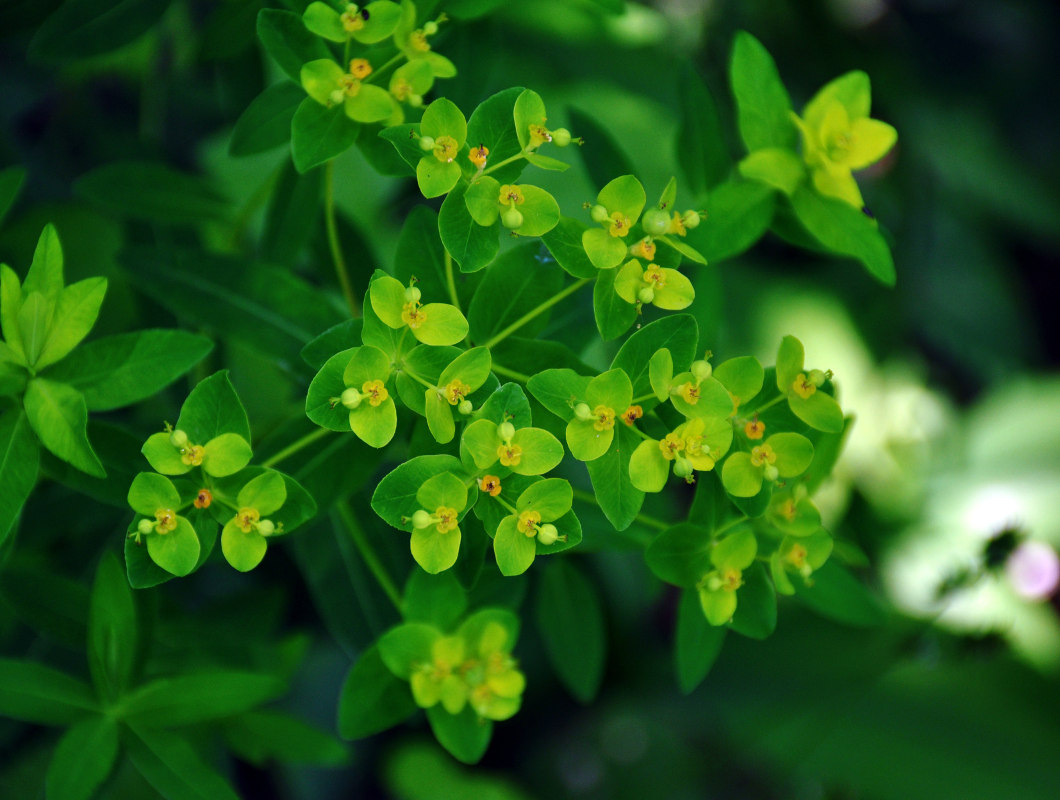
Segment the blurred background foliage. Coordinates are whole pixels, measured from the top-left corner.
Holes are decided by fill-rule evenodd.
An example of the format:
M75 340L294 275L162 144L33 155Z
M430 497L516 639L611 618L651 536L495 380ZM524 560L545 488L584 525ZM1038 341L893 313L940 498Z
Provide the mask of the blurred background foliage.
M531 623L518 652L530 679L523 711L501 727L479 769L459 767L413 724L351 745L346 766L330 768L212 758L247 798L401 797L754 798L1053 798L1060 773L1060 630L1055 599L1023 599L1000 563L980 574L987 542L1004 530L1060 547L1060 391L1055 279L1060 247L1056 5L1045 0L665 0L631 3L536 0L477 4L497 7L481 20L444 26L437 48L457 64L460 76L436 88L466 110L509 85L534 88L585 143L588 168L541 180L568 213L590 198L594 147L612 143L654 194L671 174L684 175L678 140L682 82L692 69L710 88L738 156L725 70L734 31L748 29L772 52L797 109L830 78L851 69L865 69L873 82L873 115L898 127L899 147L861 182L867 202L893 242L898 287L885 290L852 262L813 256L772 236L737 258L695 269L696 314L706 342L721 357L748 351L770 364L780 335L799 336L814 362L830 367L856 423L837 473L820 498L827 523L863 554L883 611L823 620L795 603L781 602L779 631L761 643L731 635L707 680L687 698L677 688L671 651L678 596L649 575L637 551L612 547L586 517L585 566L603 592L609 642L602 686L594 703L581 706L552 677ZM105 274L111 285L95 336L145 327L187 326L210 333L219 347L191 380L228 367L266 453L304 433L303 400L310 371L297 355L303 342L343 317L319 214L320 175L295 175L285 146L239 159L228 152L234 123L253 98L281 76L255 40L254 21L262 0L127 0L114 6L125 21L146 20L133 40L48 49L31 43L58 2L10 0L0 5L0 168L20 164L28 173L21 196L0 227L0 260L24 266L44 222L53 221L63 238L69 280ZM139 596L143 607L158 607L155 657L167 665L202 660L252 666L264 657L289 663L294 685L281 707L332 731L337 696L352 656L396 619L345 535L326 515L245 577L219 567ZM83 670L84 599L100 552L119 548L128 512L84 478L84 502L57 508L58 486L41 484L2 554L0 636L4 653ZM355 149L336 164L341 233L361 291L373 267L392 267L398 230L420 198L412 181L378 175ZM90 432L112 470L137 471L139 442L175 411L190 381L131 410L97 417ZM55 733L0 722L0 796L39 797ZM147 161L197 176L180 198L151 191L151 172L139 175L144 197L118 208L101 202L83 175L112 161ZM331 307L311 304L270 321L269 262L330 290ZM361 504L358 518L396 575L408 569L406 546ZM545 334L583 342L593 338L591 316L573 299L555 313ZM370 484L375 466L352 446L335 481L335 495ZM193 283L208 274L253 300L251 309L206 304ZM104 798L149 797L141 778L126 766L103 789ZM597 343L581 356L595 367L609 360L614 345ZM203 247L213 260L155 256ZM519 579L501 588L508 600L528 587ZM271 303L285 299L282 282L272 288Z

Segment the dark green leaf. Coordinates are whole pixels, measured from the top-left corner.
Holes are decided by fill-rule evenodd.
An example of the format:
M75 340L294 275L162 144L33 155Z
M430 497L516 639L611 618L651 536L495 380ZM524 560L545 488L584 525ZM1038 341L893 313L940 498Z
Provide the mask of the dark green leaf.
M466 273L475 272L487 266L494 259L499 249L498 232L500 228L499 221L488 227L479 226L472 218L468 210L464 199L467 189L467 184L459 184L448 193L442 204L438 221L439 231L443 245L460 267L461 271Z
M7 213L14 204L23 186L26 175L26 170L20 167L9 167L0 171L0 222L2 222Z
M323 170L313 170L300 175L288 161L275 186L267 211L261 246L261 255L265 260L278 264L294 264L303 248L307 246L316 231L321 218L321 205L323 178Z
M690 523L681 523L665 530L650 543L645 553L645 561L655 575L666 582L686 588L694 587L702 577L713 569L710 557L713 546L713 538L710 528Z
M240 800L226 780L203 760L184 737L164 731L140 726L130 726L129 735L123 737L126 750L132 763L152 787L168 800Z
M588 227L583 223L570 217L561 217L556 227L542 236L542 240L559 265L570 274L579 278L595 278L598 271L589 259L582 244L582 234Z
M763 639L772 634L776 627L777 618L776 595L773 585L761 563L756 563L742 573L744 582L737 592L737 607L729 626L736 632L755 639Z
M727 630L725 626L713 626L708 623L701 607L697 590L690 589L682 592L678 609L675 639L675 662L679 688L686 694L691 693L706 677L721 651Z
M425 622L445 631L450 630L465 612L467 608L467 601L465 593L456 578L449 572L432 575L416 569L407 582L403 599L402 613L406 622Z
M213 344L209 339L185 330L144 330L97 339L78 348L76 358L68 358L50 368L44 373L49 379L68 384L81 392L90 411L105 411L129 405L152 396L184 374L212 350Z
M287 143L291 136L291 124L295 111L305 97L305 91L287 81L268 87L252 101L237 120L229 141L228 154L234 157L247 156L263 152Z
M60 739L49 765L45 785L46 795L49 800L89 800L111 771L119 753L118 727L114 720L105 716L93 716L74 725Z
M706 257L711 264L739 255L757 242L769 227L774 211L774 191L769 187L755 181L731 180L717 186L707 197L705 207L707 215L705 222L687 234L688 242Z
M330 53L323 40L307 30L300 15L290 11L274 9L262 9L257 18L257 34L266 51L288 76L298 84L301 80L301 68L306 62L330 57Z
M303 173L340 155L350 148L358 138L359 126L344 113L342 107L328 108L307 97L302 102L293 115L291 126L292 155L295 168Z
M345 763L348 755L346 747L331 735L282 712L267 710L260 710L246 713L228 721L224 726L225 738L232 749L241 757L258 766L264 766L270 760L287 764L308 764L333 767Z
M97 709L96 695L87 684L53 668L32 662L0 658L0 715L23 721L51 725L64 725L77 721Z
M422 293L423 302L451 302L445 266L445 251L440 240L437 214L427 206L417 205L407 216L399 237L394 259L394 276L407 286L414 276ZM483 275L462 273L454 269L453 281L463 308L467 308L473 297Z
M605 341L617 338L629 330L638 317L636 306L621 298L615 290L614 285L620 267L606 270L600 270L594 285L593 296L594 315L600 335Z
M670 350L675 374L687 369L696 356L698 337L698 327L694 317L686 314L673 314L650 323L631 335L619 350L612 362L611 367L624 369L631 381L635 398L652 392L649 375L649 361L656 351L663 348Z
M24 399L26 413L29 423L44 446L59 458L71 464L78 469L96 477L105 477L106 473L101 462L92 449L87 437L87 410L83 396L71 386L37 377L30 381Z
M887 614L882 601L848 571L830 560L812 574L812 585L807 586L800 581L794 581L797 597L821 616L849 625L860 627L871 627L883 624L886 620Z
M175 727L227 717L244 712L280 696L286 690L283 682L271 675L249 672L214 670L195 674L185 674L170 678L157 679L140 687L124 696L122 700L123 718L131 725L142 725L154 727Z
M427 717L436 739L453 757L465 764L475 764L483 757L492 735L493 722L480 719L468 705L457 715L450 714L439 704L427 709Z
M740 134L749 152L770 147L793 149L796 141L796 129L790 116L791 104L787 91L781 81L772 57L755 37L744 31L739 31L735 38L730 69L730 79L736 102Z
M577 148L579 155L584 163L590 179L598 191L617 176L634 174L635 170L629 159L616 144L610 133L591 116L572 107L569 111L571 127L574 134L584 139L587 144Z
M526 243L505 253L490 266L475 293L468 310L468 318L471 340L477 343L485 343L559 291L563 282L563 272L548 264L541 263L539 256L540 247L535 243ZM549 318L546 311L515 330L522 336L533 336L543 328Z
M70 61L106 53L132 42L144 34L161 19L169 4L169 0L67 0L46 19L30 42L29 54L32 59L49 62Z
M218 372L199 382L185 400L176 424L177 428L186 432L191 442L203 445L212 439L224 433L235 433L250 443L251 433L245 409L230 381L227 370Z
M329 358L341 351L361 345L362 320L356 319L342 322L330 327L303 347L300 355L306 363L315 370L319 370Z
M575 697L584 703L590 702L598 692L606 661L606 634L603 612L598 593L590 582L568 561L556 559L549 561L538 590L536 606L536 620L550 661L560 680Z
M0 545L11 530L20 511L36 482L39 456L39 447L26 414L20 409L10 409L0 414Z
M87 587L78 581L63 577L45 566L12 564L0 571L0 596L13 613L36 631L79 652L84 646L86 639L89 593Z
M478 105L468 120L467 129L467 141L470 147L486 146L489 150L487 166L498 163L522 151L516 131L513 113L516 100L523 90L521 87L511 87L493 95ZM502 184L515 182L524 167L523 160L517 160L492 172L491 176Z
M92 592L89 614L88 660L94 683L102 696L115 699L129 683L132 677L139 636L135 603L124 571L116 557L109 552L101 559Z
M688 67L682 71L679 86L679 95L681 116L677 136L677 151L680 155L679 161L691 192L699 197L705 195L709 189L724 180L731 167L731 162L716 104L710 91L692 68ZM706 253L708 260L713 259Z
M74 184L75 193L116 213L133 219L170 224L195 224L226 219L230 210L227 200L213 190L205 179L193 174L177 171L164 164L153 162L120 161L98 167L80 177Z
M393 727L411 716L418 709L414 702L407 682L394 676L382 661L377 647L374 645L362 653L349 672L343 684L338 704L338 731L343 738L351 740L360 739Z

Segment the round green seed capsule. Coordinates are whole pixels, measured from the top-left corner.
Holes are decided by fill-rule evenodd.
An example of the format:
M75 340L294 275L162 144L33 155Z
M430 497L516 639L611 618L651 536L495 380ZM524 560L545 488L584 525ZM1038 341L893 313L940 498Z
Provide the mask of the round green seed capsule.
M702 381L710 377L712 373L712 366L707 360L697 360L691 364L690 370L697 380Z
M457 409L460 414L465 416L469 415L473 412L474 408L472 402L466 399L460 402Z
M777 480L779 476L779 472L776 466L772 464L765 464L763 475L766 480L773 482Z
M591 208L590 213L592 220L598 223L604 223L609 221L610 217L608 210L603 205L597 204Z
M682 216L682 222L687 230L691 230L696 228L701 222L701 217L699 213L693 210L687 210Z
M647 286L649 287L644 287L639 290L637 295L638 299L641 303L648 304L652 303L655 297L655 293L653 287Z
M560 128L552 131L553 143L560 147L565 147L569 145L572 139L571 134L567 128Z
M814 386L818 387L822 386L826 379L825 373L821 370L817 369L812 369L808 374L808 379Z
M517 209L513 207L509 207L502 215L501 219L504 226L511 230L515 230L522 226L524 219L523 214Z
M538 526L537 539L541 544L547 546L555 543L558 539L558 531L555 525L549 523Z
M666 213L658 208L651 208L644 212L642 220L642 226L645 232L650 235L657 236L665 234L669 225L669 219Z
M362 394L355 388L350 387L344 390L340 398L341 404L348 409L353 410L360 406L362 399Z
M421 292L416 286L410 286L405 289L404 295L406 302L411 302L415 303L420 301L421 296Z
M179 449L186 447L189 440L186 432L178 429L171 432L169 439L170 443L175 447Z
M419 140L419 146L421 150L427 151L431 151L435 145L435 141L433 137L426 136L422 136Z
M692 474L693 470L691 462L687 458L679 457L675 460L673 469L675 475L680 478L687 478Z
M263 536L271 536L275 531L275 524L270 520L264 519L258 521L257 526L258 533L259 533Z
M137 528L139 533L145 535L151 533L155 530L155 522L145 518L139 521Z
M501 439L508 442L515 434L515 430L514 425L510 422L506 421L498 425L498 434Z
M437 33L438 29L438 24L434 21L427 21L423 27L423 31L426 35L431 36Z
M588 421L592 416L592 412L588 404L584 403L579 403L574 407L574 411L576 418L582 421Z
M432 521L431 515L427 511L420 509L414 513L411 520L414 528L421 529L428 527Z

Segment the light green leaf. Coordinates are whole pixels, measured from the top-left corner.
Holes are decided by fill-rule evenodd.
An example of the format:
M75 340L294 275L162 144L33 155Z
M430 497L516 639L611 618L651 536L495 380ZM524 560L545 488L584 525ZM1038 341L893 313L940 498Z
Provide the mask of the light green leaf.
M410 549L414 559L426 572L436 574L450 568L456 563L459 553L462 534L459 528L443 533L439 532L433 525L425 529L413 531L410 542Z
M244 468L249 462L253 454L250 444L238 434L230 433L224 433L206 442L204 449L202 468L207 474L216 477L224 477L235 474Z
M468 322L459 309L451 305L443 303L431 303L422 307L421 311L426 315L426 320L411 330L414 337L422 343L434 346L448 346L455 345L466 337L469 329Z
M739 162L738 169L741 175L747 179L759 181L788 195L792 194L805 177L806 171L803 162L793 151L780 148L764 148L751 153Z
M607 230L598 227L586 229L582 234L582 246L591 263L599 270L611 269L620 265L627 255L627 248L623 239L611 236Z
M657 441L653 440L645 440L640 443L630 458L629 469L631 482L634 487L643 492L660 492L664 488L669 476L670 464L663 456Z
M283 681L272 675L248 671L212 669L208 671L181 674L174 677L156 679L125 695L122 702L123 719L132 726L177 727L219 719L246 711L277 698L286 690Z
M146 538L147 551L152 560L161 568L178 577L183 577L194 571L198 564L201 546L196 531L189 521L183 517L177 517L177 527L172 531L165 533L151 533Z
M549 660L563 684L581 703L588 703L595 697L603 675L606 653L606 632L603 612L598 595L593 586L568 560L553 560L545 570L537 597L535 616Z
M26 414L31 426L44 446L56 456L90 475L101 478L106 476L106 471L91 447L86 434L88 414L83 396L76 390L66 385L37 377L29 382L24 399Z
M738 125L742 139L749 152L772 147L793 149L796 141L796 130L790 117L791 107L789 96L779 76L773 59L759 41L749 33L740 30L735 37L730 68L730 79L737 106Z
M345 43L349 37L342 23L338 12L326 3L317 0L308 5L302 15L302 20L309 31L330 41L338 43Z
M517 511L521 512L531 510L538 512L541 516L541 522L553 522L570 511L573 503L573 490L569 482L564 479L556 478L549 478L534 483L521 494L516 504Z
M522 574L531 566L536 556L536 537L527 535L518 530L516 517L509 515L502 520L495 535L493 545L497 565L502 575L509 577Z
M821 390L817 390L806 399L795 393L789 394L788 399L789 406L794 414L805 423L814 429L830 433L838 433L842 431L844 423L842 410L834 398Z
M519 428L512 438L512 444L522 448L522 453L518 464L514 464L510 467L514 473L526 476L541 475L559 465L564 455L563 445L550 432L537 428ZM496 458L496 447L494 447L494 458Z
M177 510L181 504L180 494L172 482L168 478L158 474L142 472L137 474L130 487L128 494L128 501L131 508L144 516L153 517L156 511L160 509Z
M750 454L745 452L737 452L731 454L724 463L722 470L722 480L727 493L737 497L753 497L757 495L762 487L763 475L763 468L752 466Z
M630 219L630 227L636 223L646 203L646 196L643 186L635 176L625 175L614 179L602 188L597 197L598 203L607 208L610 213L619 212Z
M257 509L261 515L265 517L276 512L283 506L287 499L287 489L284 477L281 473L270 469L246 483L239 492L237 502L240 507L249 507Z
M513 109L513 115L515 130L521 149L525 150L531 143L530 129L531 125L543 125L546 120L546 110L542 97L532 90L526 89L517 97Z
M55 226L49 223L44 227L36 245L31 265L22 288L23 294L28 294L34 291L38 291L47 298L53 300L58 296L64 285L63 273L64 259L60 241Z

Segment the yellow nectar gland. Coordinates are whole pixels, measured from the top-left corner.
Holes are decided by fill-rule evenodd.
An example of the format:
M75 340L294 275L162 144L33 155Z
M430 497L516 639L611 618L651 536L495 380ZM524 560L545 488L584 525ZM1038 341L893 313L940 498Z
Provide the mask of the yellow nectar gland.
M517 522L517 529L529 537L535 536L537 527L541 521L541 516L539 512L531 510L521 512Z
M662 269L658 265L651 263L643 273L642 278L646 285L650 286L656 289L666 286L666 277Z
M681 437L674 433L669 433L664 439L659 442L660 451L665 459L668 461L674 460L679 452L683 451L686 447L686 443Z
M349 73L357 79L362 80L372 73L373 69L369 61L364 58L355 58L350 61L349 68Z
M471 391L470 386L464 383L458 379L454 379L444 388L443 393L445 398L450 405L458 405Z
M656 245L651 239L646 237L635 244L630 250L630 255L634 257L641 258L651 262L656 252Z
M488 493L491 497L495 497L500 494L502 489L499 477L492 475L484 475L478 482L479 489L484 492Z
M408 100L410 96L414 94L412 85L404 78L398 77L393 83L390 88L391 93L400 103Z
M433 153L436 159L444 163L451 163L455 158L459 150L456 140L451 136L447 135L443 135L435 138L435 143L433 149Z
M470 150L468 157L471 162L478 168L481 169L485 167L490 149L480 144L479 146Z
M458 515L455 509L443 506L439 506L435 513L437 520L436 528L439 533L447 533L457 528L458 522Z
M367 381L362 386L362 391L363 395L367 396L371 406L376 407L388 399L389 395L384 383L380 380L376 379Z
M722 570L720 576L722 584L721 589L728 591L736 591L739 587L743 585L742 575L742 571L730 567Z
M643 408L639 405L631 405L622 415L622 419L626 424L631 426L635 421L643 416Z
M759 440L763 438L766 425L756 418L746 423L744 428L744 432L748 439L755 440Z
M792 385L792 390L802 398L807 400L817 390L817 386L803 373L799 373Z
M193 445L188 447L183 448L181 452L181 460L186 465L195 466L199 466L203 463L204 455L204 448L199 445Z
M795 500L790 497L778 506L777 511L778 515L779 515L789 522L793 522L795 520L797 512Z
M703 444L703 437L697 435L688 437L685 443L685 451L688 456L696 457L703 456L710 457L711 451L708 445Z
M514 466L518 466L521 460L522 448L518 445L507 443L498 447L497 453L501 464L506 467Z
M667 233L674 233L682 237L686 236L687 233L686 226L682 217L679 213L674 212L673 216L668 225L667 229Z
M212 494L209 489L204 488L199 490L193 502L195 508L203 509L204 508L208 508L212 502Z
M616 413L610 406L599 405L592 411L595 418L593 425L595 430L600 431L610 430L614 428Z
M552 142L553 138L552 133L542 124L532 124L529 126L530 138L530 146L537 147L547 142Z
M237 513L235 519L237 525L244 533L248 533L255 528L260 518L260 514L257 509L249 507L242 507Z
M759 467L767 464L772 465L776 463L776 454L768 443L752 448L751 455L751 464L756 467Z
M697 404L700 397L700 391L699 386L692 382L687 382L678 387L678 395L686 402L692 405Z
M368 12L365 10L360 10L355 4L350 4L340 18L342 24L344 29L347 33L352 33L364 28Z
M426 32L422 29L418 29L409 34L409 43L412 49L422 52L427 52L432 50L428 41Z
M619 238L626 236L628 234L631 223L630 219L621 213L616 211L611 214L609 218L609 223L608 232L612 237Z
M401 318L410 328L415 329L421 326L427 319L427 315L418 302L408 302L403 305Z
M157 533L164 534L175 530L177 526L177 516L175 510L164 508L156 509L155 516L157 523L155 529Z
M502 185L500 189L498 200L499 203L506 206L523 204L525 200L521 187L517 185Z

